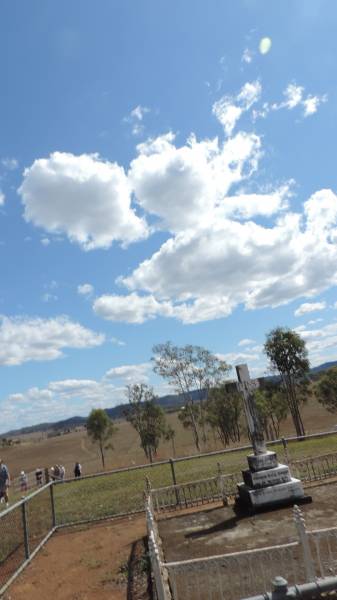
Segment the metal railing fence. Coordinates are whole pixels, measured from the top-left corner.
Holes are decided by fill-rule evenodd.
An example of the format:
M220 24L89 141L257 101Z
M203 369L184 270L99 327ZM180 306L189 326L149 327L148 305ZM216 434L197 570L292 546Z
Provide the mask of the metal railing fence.
M158 595L159 600L173 597L173 600L224 600L237 600L254 594L265 593L259 599L266 598L271 578L280 579L295 586L299 584L306 584L315 597L318 583L324 587L326 579L337 574L337 527L317 530L307 530L303 515L296 505L293 510L295 530L296 535L294 541L266 547L220 555L166 562L161 548L162 543L158 532L153 501L162 490L150 490L146 508L149 534L151 538L151 548L154 554L151 563L155 578L156 587L162 590L167 576L172 596ZM333 589L337 589L336 578Z
M0 597L10 584L31 560L56 529L54 515L52 484L50 483L41 488L29 496L24 498L11 507L0 513Z
M0 595L7 584L27 563L41 546L58 527L82 523L131 514L144 511L144 478L149 477L154 488L164 488L163 493L172 496L162 503L172 507L192 505L228 497L236 493L236 483L241 480L241 473L237 472L227 475L222 472L227 465L219 465L217 477L209 477L210 473L214 473L220 456L250 450L251 446L238 448L155 462L156 463L122 468L74 479L69 479L59 482L50 482L24 498L8 509L0 512ZM295 474L299 475L304 484L337 475L337 452L298 461L291 461L290 465ZM190 477L186 476L188 472L185 466L195 460ZM335 434L335 431L307 436L314 438ZM208 481L204 484L200 482L200 477L206 472ZM241 456L236 463L236 468L241 468ZM217 491L215 483L216 479L222 487ZM186 483L187 478L193 480Z

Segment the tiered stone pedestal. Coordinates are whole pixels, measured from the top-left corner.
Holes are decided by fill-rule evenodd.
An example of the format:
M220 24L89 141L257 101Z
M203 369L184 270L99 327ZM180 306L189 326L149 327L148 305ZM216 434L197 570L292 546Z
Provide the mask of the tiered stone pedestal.
M268 451L259 455L252 454L247 457L248 461L249 469L242 471L243 483L238 484L238 491L239 495L237 501L238 508L246 508L254 511L261 510L266 510L270 508L298 503L310 502L312 498L305 496L301 481L292 477L288 466L283 464L278 463L276 453Z

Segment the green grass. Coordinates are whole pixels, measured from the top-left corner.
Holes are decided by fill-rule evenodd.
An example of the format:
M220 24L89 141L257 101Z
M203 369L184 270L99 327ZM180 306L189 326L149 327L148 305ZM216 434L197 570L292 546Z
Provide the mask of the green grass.
M149 477L153 488L172 485L172 478L170 465L154 465L152 467L70 482L56 485L54 490L57 524L63 524L89 519L101 518L138 510L142 510L144 504L143 495L145 488L145 476ZM247 467L246 451L221 455L202 457L175 463L176 478L178 483L211 477L217 474L217 463L220 463L222 473L237 473ZM328 437L299 442L291 442L288 446L288 453L292 460L337 451L337 435ZM282 445L272 447L278 454L279 461L284 463L284 454Z

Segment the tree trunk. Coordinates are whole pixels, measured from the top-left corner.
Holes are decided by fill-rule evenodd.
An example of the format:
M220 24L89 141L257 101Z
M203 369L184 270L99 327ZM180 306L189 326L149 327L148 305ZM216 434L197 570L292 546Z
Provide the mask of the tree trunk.
M188 403L191 418L192 430L195 444L198 451L200 452L200 445L199 436L195 419L192 406L193 406L192 403Z
M100 442L99 444L101 456L102 461L103 471L105 468L105 462L104 451L102 443Z

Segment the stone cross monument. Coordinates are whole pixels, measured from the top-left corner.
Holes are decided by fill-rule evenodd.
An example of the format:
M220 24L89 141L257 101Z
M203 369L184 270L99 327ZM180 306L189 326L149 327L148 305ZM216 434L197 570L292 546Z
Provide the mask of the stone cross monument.
M276 453L267 450L253 392L260 385L256 379L251 381L247 364L236 366L238 381L238 388L242 395L247 423L252 442L254 453L247 457L249 469L242 471L243 482L238 485L239 495L237 501L238 507L256 510L265 510L274 506L290 505L296 503L312 501L310 497L305 496L300 480L291 477L289 466L278 463Z

